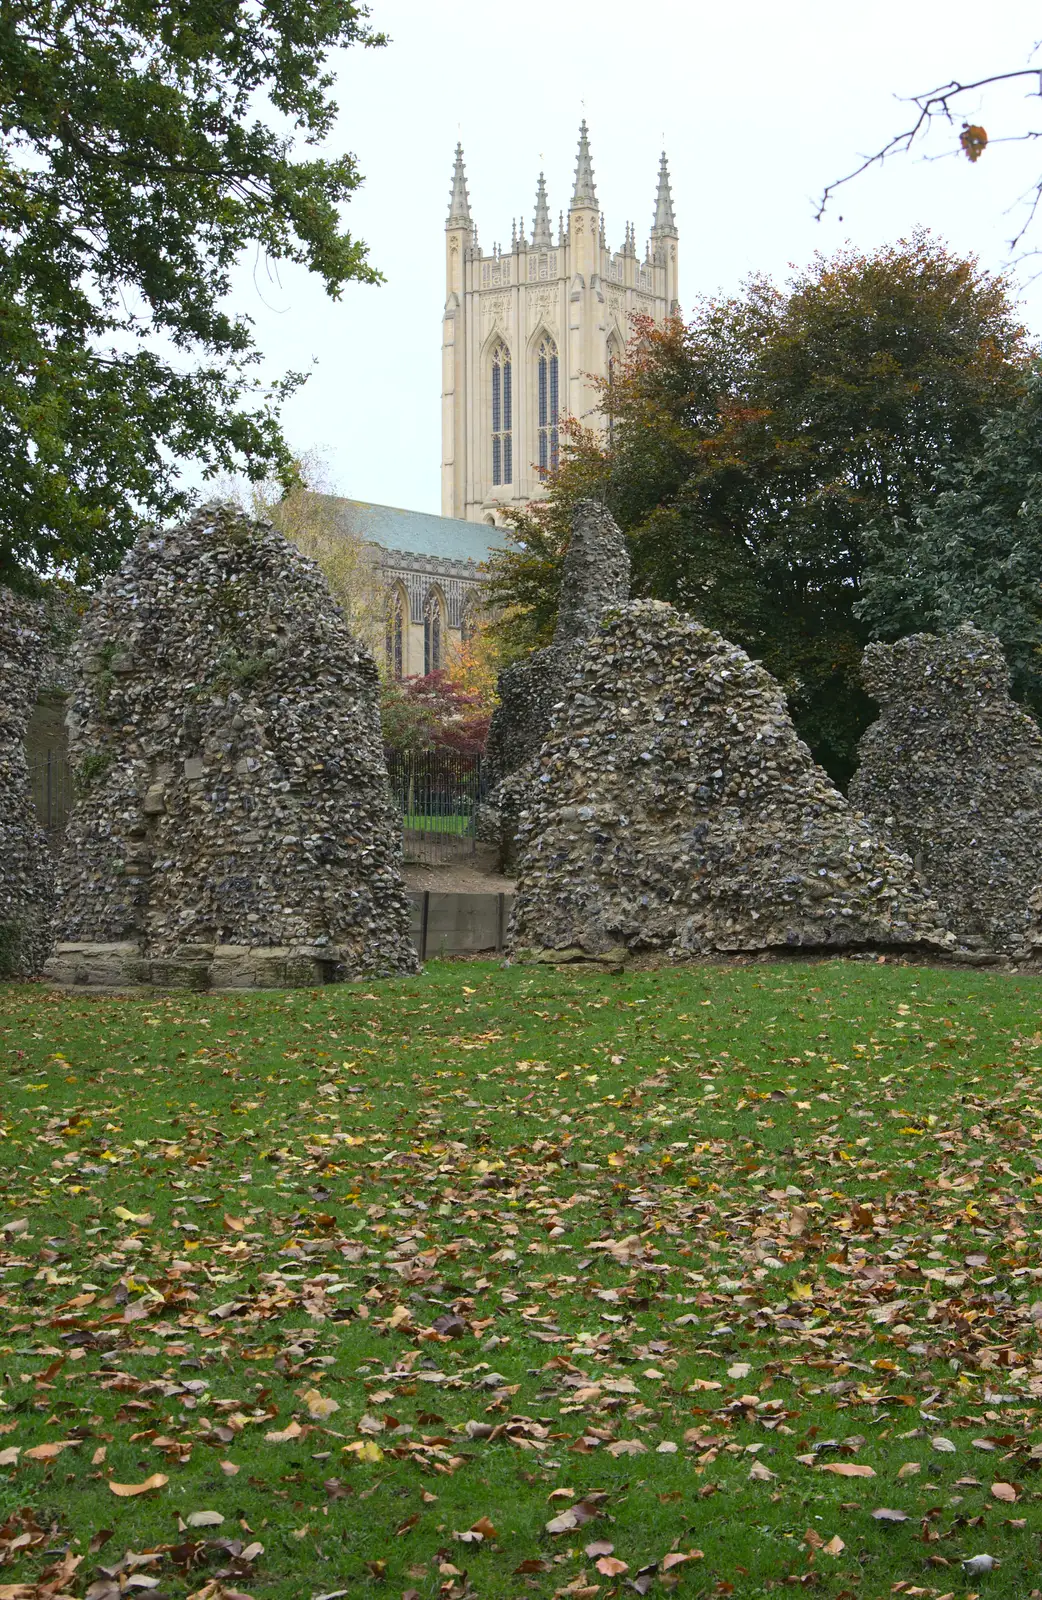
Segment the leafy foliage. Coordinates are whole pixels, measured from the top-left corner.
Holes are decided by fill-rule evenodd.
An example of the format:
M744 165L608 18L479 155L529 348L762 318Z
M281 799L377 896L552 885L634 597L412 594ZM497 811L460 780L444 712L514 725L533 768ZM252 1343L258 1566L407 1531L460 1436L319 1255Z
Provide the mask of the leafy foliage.
M480 754L485 748L492 709L479 692L465 689L445 669L425 675L398 680L384 679L381 692L381 717L385 746L398 752L416 754L430 750L454 751L466 755Z
M320 567L333 595L340 606L357 641L366 644L379 659L383 653L384 603L374 548L344 526L337 512L337 495L326 464L316 451L293 458L291 479L287 484L271 478L252 484L246 494L238 493L235 498L254 516L270 520L279 532Z
M926 495L940 461L975 448L984 421L1015 401L1023 386L1027 344L1003 283L922 233L868 256L851 251L815 263L783 292L765 280L754 280L735 298L700 303L691 324L638 322L622 372L602 388L607 437L573 429L566 438L562 464L550 483L550 505L520 527L521 550L493 558L494 592L521 612L503 624L521 638L526 627L543 637L550 625L547 599L537 613L530 595L541 575L557 564L574 498L591 492L604 499L630 535L635 593L671 601L744 646L779 678L787 692L798 729L834 778L843 783L852 770L857 739L872 714L856 673L868 631L855 610L867 558L861 530L881 516L908 517Z
M878 522L864 531L869 558L856 610L880 637L891 638L918 631L944 632L971 620L1000 638L1011 667L1014 692L1042 715L1042 369L1034 369L1020 405L986 423L980 448L972 457L939 467L927 498L915 508L909 521Z
M384 42L365 24L366 8L340 0L285 0L276 6L226 0L121 0L102 6L65 5L56 0L11 0L0 9L0 341L0 583L25 582L58 565L84 579L115 564L143 515L166 516L187 504L175 458L192 458L211 473L243 464L250 477L292 473L277 421L278 404L302 379L292 373L263 395L251 370L258 358L249 321L226 308L231 269L247 246L314 271L334 297L348 281L376 281L363 244L341 226L338 209L362 180L352 157L294 159L294 136L313 146L330 134L336 116L325 59L332 48Z
M38 987L0 988L1 1129L7 1154L1 1236L6 1384L0 1424L0 1587L23 1600L139 1593L143 1575L173 1600L379 1592L458 1600L560 1595L754 1595L812 1586L824 1595L965 1594L1023 1600L1042 1530L1037 1437L1042 1374L1038 1329L1039 978L836 962L604 975L486 964L433 964L421 978L294 993L56 996Z

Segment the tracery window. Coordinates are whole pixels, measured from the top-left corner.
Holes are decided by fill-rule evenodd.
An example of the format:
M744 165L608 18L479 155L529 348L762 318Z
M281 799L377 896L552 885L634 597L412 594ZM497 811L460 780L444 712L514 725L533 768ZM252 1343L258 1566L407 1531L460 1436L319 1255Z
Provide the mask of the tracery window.
M558 466L559 443L558 421L559 405L559 368L557 346L547 334L540 342L537 352L538 440L538 462L541 472L554 469Z
M428 592L423 609L424 645L424 675L440 670L443 664L442 649L443 618L441 596L435 588Z
M394 679L399 680L403 677L404 667L404 608L402 594L400 588L394 588L389 595L386 614L386 623L385 644L387 667Z
M510 352L502 342L493 350L491 371L492 385L492 479L495 486L512 483L512 369Z

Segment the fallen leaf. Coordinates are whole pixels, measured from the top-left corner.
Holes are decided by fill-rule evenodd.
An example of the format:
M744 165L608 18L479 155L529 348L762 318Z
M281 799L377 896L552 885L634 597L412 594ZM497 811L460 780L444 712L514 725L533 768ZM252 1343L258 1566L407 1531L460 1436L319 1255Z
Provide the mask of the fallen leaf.
M819 1466L817 1470L848 1478L870 1478L876 1475L874 1469L865 1464L840 1462L842 1463L829 1463Z
M686 1552L670 1552L663 1557L659 1564L659 1570L664 1573L681 1564L704 1559L704 1552L700 1549L692 1549Z
M23 1453L26 1459L37 1461L46 1461L54 1459L69 1448L75 1447L80 1441L76 1440L67 1440L49 1443L45 1443L25 1449Z
M897 1474L898 1479L903 1479L918 1474L921 1470L921 1464L917 1462L907 1462L900 1467Z
M595 1561L596 1570L605 1576L612 1577L618 1576L629 1570L628 1563L612 1555L605 1555Z
M264 1436L265 1443L278 1444L289 1442L300 1437L303 1431L301 1426L294 1418L286 1429L268 1432Z
M163 1487L168 1483L168 1475L160 1473L155 1473L139 1484L122 1484L109 1480L108 1487L111 1492L121 1498L135 1497Z
M871 1514L874 1520L890 1523L902 1523L908 1521L908 1514L901 1510L884 1507L880 1507L873 1510Z
M224 1520L223 1514L213 1510L201 1510L189 1513L184 1520L189 1527L204 1527L219 1526Z
M334 1399L324 1396L315 1388L305 1391L302 1397L308 1408L309 1415L316 1420L323 1420L337 1412L340 1408L339 1403Z
M1013 1485L1004 1481L997 1481L991 1484L990 1492L993 1498L1002 1502L1011 1503L1015 1502L1017 1498L1017 1491Z

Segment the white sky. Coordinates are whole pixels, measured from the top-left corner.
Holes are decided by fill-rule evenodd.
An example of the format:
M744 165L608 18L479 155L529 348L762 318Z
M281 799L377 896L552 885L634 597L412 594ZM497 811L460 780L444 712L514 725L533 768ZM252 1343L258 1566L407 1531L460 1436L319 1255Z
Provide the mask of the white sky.
M440 511L440 344L444 286L444 228L455 142L463 142L472 208L484 250L509 241L512 216L531 218L537 173L544 166L554 220L570 195L579 120L587 117L598 194L615 248L628 218L635 221L641 251L650 225L660 148L668 150L681 247L680 283L685 310L697 294L732 290L752 271L778 277L847 242L869 249L924 224L992 269L1005 265L1019 197L1042 168L1042 144L988 148L981 160L898 158L841 191L824 223L813 221L820 189L907 123L908 111L893 98L946 81L1024 66L1042 31L1037 6L1024 0L871 0L734 0L729 6L697 0L660 0L657 5L580 0L372 0L372 21L392 36L385 50L345 52L337 58L339 125L329 149L354 151L366 181L345 212L388 281L381 287L348 286L336 303L302 270L243 267L236 279L235 307L253 317L269 375L318 362L305 388L286 406L283 422L294 450L319 450L340 493L417 510ZM965 109L994 136L1042 122L1042 106L1020 86ZM1024 320L1042 332L1042 286L1022 267Z

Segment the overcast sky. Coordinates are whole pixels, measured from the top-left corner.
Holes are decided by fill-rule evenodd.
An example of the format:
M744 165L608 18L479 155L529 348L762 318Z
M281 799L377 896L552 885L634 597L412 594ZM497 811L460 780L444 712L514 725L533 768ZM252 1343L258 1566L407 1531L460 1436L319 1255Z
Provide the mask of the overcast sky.
M989 148L981 160L899 158L841 191L823 223L813 219L821 188L907 123L908 110L894 99L958 76L964 79L1026 65L1042 29L1037 6L1018 0L982 5L979 0L787 0L735 0L729 5L663 0L653 5L589 0L372 0L372 21L392 36L385 50L344 52L337 59L339 126L329 149L351 149L366 179L345 214L387 280L381 287L351 286L333 303L306 273L245 265L236 279L236 306L253 317L269 373L318 363L283 415L292 447L322 453L339 493L428 512L440 510L440 345L444 287L444 230L454 146L464 145L471 203L483 248L509 243L512 217L531 219L538 170L545 168L552 214L568 205L580 118L588 119L597 189L613 247L633 219L641 250L650 226L660 148L668 150L680 239L680 292L685 309L698 294L734 289L752 271L778 277L847 242L868 249L924 225L996 270L1006 264L1018 198L1042 168L1042 147L1018 144ZM1042 105L1019 87L966 108L995 135L1042 124ZM1032 330L1042 333L1042 286L1020 269L1024 315Z

